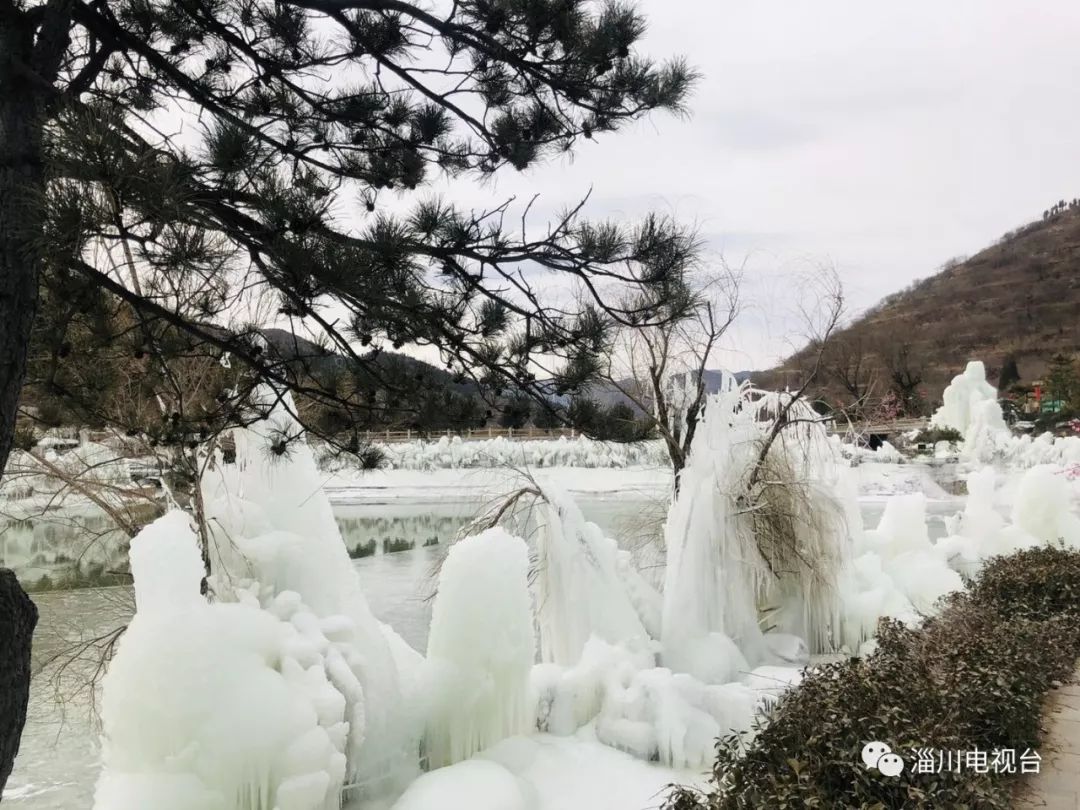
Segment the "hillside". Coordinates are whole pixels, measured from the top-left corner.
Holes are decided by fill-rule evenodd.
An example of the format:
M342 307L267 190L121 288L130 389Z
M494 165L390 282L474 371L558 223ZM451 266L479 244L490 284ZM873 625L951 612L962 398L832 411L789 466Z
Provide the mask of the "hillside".
M883 394L892 371L909 374L911 379L922 378L917 388L930 403L938 402L945 384L972 358L985 361L990 381L996 381L1006 358L1015 357L1022 382L1036 380L1045 370L1051 356L1060 352L1072 355L1080 351L1080 203L1067 206L1055 206L1056 212L1006 235L994 245L969 258L950 260L938 274L921 280L883 300L836 334L835 345L826 358L827 372L823 394L841 398L853 387L845 382L872 387L877 395ZM776 368L760 375L760 381L796 380L814 354L807 347Z
M455 382L454 375L444 369L408 355L390 351L384 351L377 354L368 352L368 360L373 370L369 376L373 385L379 378L399 381L404 380L416 381L428 389L446 390L465 395L476 394L479 388L471 381ZM280 357L302 363L309 372L316 375L346 368L354 368L354 363L341 352L327 349L290 331L276 328L261 329L261 334Z

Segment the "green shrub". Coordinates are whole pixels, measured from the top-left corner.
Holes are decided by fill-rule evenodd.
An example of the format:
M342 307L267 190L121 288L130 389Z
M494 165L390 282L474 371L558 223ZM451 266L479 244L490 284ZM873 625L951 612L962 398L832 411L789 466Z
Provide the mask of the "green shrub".
M971 598L975 602L1005 614L1036 620L1044 620L1059 616L1071 616L1080 620L1080 554L1058 548L1040 548L993 559L986 564L971 590Z
M932 427L932 428L923 429L915 438L915 443L920 444L928 444L933 445L940 441L945 441L955 443L959 443L963 442L963 436L960 432L953 428Z
M791 808L1010 807L1012 786L1006 774L968 770L923 774L911 771L917 749L961 751L1037 748L1042 700L1054 681L1069 675L1080 652L1080 626L1077 622L1080 554L1042 549L992 561L969 593L954 594L943 603L941 612L914 630L887 619L879 625L877 649L871 656L820 666L780 700L769 721L748 746L734 736L721 740L709 792L674 787L664 810L716 810L732 808ZM872 739L885 742L904 758L907 766L901 776L892 779L862 765L861 747Z
M359 543L348 550L349 557L353 559L358 559L374 555L376 551L376 543L373 539L365 543Z
M1069 422L1074 419L1080 418L1080 410L1072 408L1066 408L1060 411L1043 413L1035 419L1034 433L1038 433L1049 432L1054 433L1063 432Z

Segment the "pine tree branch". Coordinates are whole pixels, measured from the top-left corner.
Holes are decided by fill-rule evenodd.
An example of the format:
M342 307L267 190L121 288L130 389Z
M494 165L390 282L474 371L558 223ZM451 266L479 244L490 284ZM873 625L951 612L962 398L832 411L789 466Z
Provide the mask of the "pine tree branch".
M313 387L302 384L263 362L244 342L231 337L222 337L215 329L206 327L147 298L138 295L106 274L80 260L70 260L67 266L90 279L97 285L145 313L168 323L198 339L238 358L255 371L260 377L281 387L323 402L349 408L355 408L357 403L336 396L320 387Z

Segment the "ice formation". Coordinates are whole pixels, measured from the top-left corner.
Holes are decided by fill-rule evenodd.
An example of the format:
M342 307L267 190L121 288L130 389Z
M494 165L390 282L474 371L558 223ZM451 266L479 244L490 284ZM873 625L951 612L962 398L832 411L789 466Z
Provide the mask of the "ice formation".
M844 604L843 641L849 651L858 652L874 634L880 617L891 617L913 625L936 610L941 597L965 586L959 572L964 570L963 564L958 566L960 549L954 544L931 541L927 526L925 496L919 492L891 497L876 528L864 531L856 540L856 554L841 574L841 590Z
M530 673L536 652L528 581L529 555L524 541L497 527L454 543L442 565L431 624L425 680L429 703L425 748L430 768L437 768L459 762L502 739L534 729L534 705L530 696Z
M145 528L133 542L130 554L138 610L123 638L103 684L104 767L94 796L97 810L144 810L149 807L183 810L337 810L346 772L345 746L348 729L343 696L327 679L324 659L312 650L307 668L290 653L303 646L316 647L317 630L306 631L259 608L253 597L237 603L209 603L199 594L204 568L188 516L172 511Z
M590 729L584 729L572 736L532 735L515 737L502 741L471 760L432 772L420 778L394 806L393 810L579 810L630 810L656 805L672 783L704 785L703 774L678 770L638 759L599 743Z
M415 716L400 688L400 674L387 636L393 633L375 619L360 588L309 448L301 437L292 439L283 455L271 455L270 445L282 436L299 437L299 428L285 408L277 408L269 417L247 429L233 431L237 455L233 464L218 463L203 484L207 521L212 534L211 553L215 593L223 600L237 587L255 586L260 603L267 609L292 611L290 620L299 626L330 626L324 634L329 645L327 675L346 699L349 724L347 752L352 793L380 792L415 775L420 717ZM296 656L307 667L313 660L309 650L298 650Z
M1012 521L1015 527L1033 537L1042 544L1069 547L1080 547L1080 518L1072 510L1070 485L1060 468L1052 465L1038 465L1026 471L1020 481L1012 511Z
M534 482L540 490L523 523L503 517L530 538L534 553L533 603L543 662L532 668L531 681L536 710L531 726L558 735L571 735L591 726L600 742L642 758L681 768L702 768L710 761L716 736L748 732L760 707L777 689L771 678L767 689L750 685L752 668L732 642L716 633L687 648L698 658L691 675L656 666L661 599L634 570L628 555L583 516L571 498L552 484ZM792 668L806 663L805 646L792 638L776 636L772 645L763 641L763 649L775 649L777 659L790 654ZM482 577L470 575L475 598L501 605L503 589L475 585ZM436 699L457 706L469 703L451 690ZM448 646L452 649L485 649L480 639ZM448 762L461 757L441 755L433 749L433 763ZM432 672L439 673L434 650L428 650ZM455 676L436 675L441 683L456 683ZM458 627L461 619L447 620L446 627ZM430 715L445 727L437 708ZM436 739L447 736L440 726Z
M620 566L620 559L628 556L594 524L585 520L579 508L568 495L552 485L544 485L543 499L536 505L536 553L537 559L536 608L542 661L569 666L579 661L587 641L592 637L613 643L647 644L649 636L631 596L635 595L641 611L648 619L655 611L655 603L659 598L635 573L625 561ZM627 579L632 581L633 591L627 588Z
M61 493L65 498L79 499L79 493L36 459L41 458L47 465L57 468L65 478L94 487L99 484L131 485L131 469L129 460L124 452L99 443L86 441L70 448L65 452L59 452L47 445L35 447L33 454L20 450L13 451L0 486L0 496L13 499L24 499L35 496L55 496Z
M505 438L477 439L469 440L456 437L442 437L437 440L379 444L387 457L386 467L390 469L422 470L511 467L543 468L560 467L603 468L621 468L639 466L662 466L668 463L664 447L660 441L649 441L630 444L595 440L584 437L574 438L563 437L552 440L513 440ZM326 454L319 462L324 469L338 470L349 461Z
M953 429L966 436L969 430L981 424L988 426L999 425L1005 427L999 406L995 417L987 403L997 404L997 390L986 381L985 367L982 361L972 360L967 365L964 372L954 377L943 393L943 405L932 415L931 424L936 427Z
M761 708L798 680L810 649L864 649L882 615L916 623L990 555L1038 543L1080 543L1080 521L1069 510L1070 491L1059 469L1033 467L1018 486L1011 523L995 510L994 473L972 474L966 511L949 524L950 536L934 544L928 536L923 495L890 498L877 529L863 531L853 486L836 444L801 403L769 454L768 476L751 504L747 484L771 418L785 400L744 387L711 395L664 530L668 557L663 598L645 582L630 560L558 487L542 483L527 532L490 529L454 544L442 567L426 660L373 618L348 560L310 452L297 440L281 458L266 455L270 439L297 429L283 413L236 435L237 462L217 465L203 487L212 541L212 604L198 595L202 567L191 526L175 513L148 527L132 549L139 609L105 687L106 756L96 804L99 810L126 810L150 806L192 810L329 810L345 791L385 793L415 778L421 749L433 771L414 781L394 807L409 810L441 805L535 810L536 798L508 762L489 760L490 751L513 752L535 728L560 737L584 735L645 760L701 770L712 762L716 737L750 731ZM758 510L779 505L799 551L817 558L815 571L777 578L757 545ZM480 463L469 443L448 441L422 464L468 466ZM998 430L987 398L969 397L965 429L977 436ZM582 460L562 446L542 464ZM946 406L959 413L956 391Z
M877 529L865 531L857 545L857 555L843 571L841 589L845 606L844 641L853 652L873 635L879 617L890 616L912 624L920 621L922 616L933 613L941 596L964 587L963 578L973 578L987 559L1042 545L1080 546L1080 519L1072 509L1070 486L1060 467L1039 465L1024 472L1017 487L1010 520L998 509L997 472L991 467L978 468L967 476L968 495L963 512L946 520L948 536L931 542L927 530L924 495L917 493L890 497Z
M972 578L977 574L985 560L991 557L1038 546L1040 541L1030 534L1020 525L1008 522L995 505L997 473L991 466L972 471L966 478L968 494L963 512L945 520L949 536L939 539L936 544L943 553L948 564L966 578ZM1067 503L1056 505L1067 509Z
M850 442L844 442L840 444L840 452L843 457L851 461L853 467L865 462L896 464L903 464L905 459L902 453L888 441L884 441L876 450Z
M538 697L537 728L558 735L570 735L587 724L592 724L598 741L647 761L657 761L674 768L706 768L714 754L715 738L733 733L748 734L761 707L772 696L777 683L770 681L768 691L747 684L754 674L746 669L726 682L707 684L689 675L654 665L655 657L651 650L611 644L592 637L586 645L580 661L571 668L542 663L533 670L533 685ZM788 679L796 677L797 669L790 669Z
M1029 468L1044 465L1066 466L1080 464L1080 436L1055 437L1048 432L1036 437L1013 435L1004 420L995 389L986 381L984 364L979 361L970 361L962 375L957 375L943 393L944 404L931 417L931 424L938 427L952 427L964 436L960 457L966 460L983 463L996 463L1010 467Z
M413 783L393 806L393 810L478 810L535 810L537 804L525 793L525 788L517 777L502 765L483 759L475 759L461 762L451 767L441 768L422 776Z
M973 360L968 363L963 373L954 377L943 393L943 405L931 416L931 426L954 429L963 436L961 454L964 458L987 461L1005 453L1012 437L997 399L997 391L986 379L985 366L981 361Z
M298 436L298 429L285 410L279 409L267 420L235 433L236 463L218 463L202 483L210 546L212 604L200 595L201 559L189 527L179 532L184 517L174 512L149 528L132 547L138 611L108 676L104 717L107 749L96 805L103 810L154 806L143 801L150 794L191 789L178 806L219 810L318 810L339 806L343 788L353 795L380 794L402 787L418 773L421 718L404 689L417 682L418 656L371 614L343 544L310 453L302 439L291 439L288 453L271 457L268 445L280 435ZM147 702L160 701L157 713Z
M745 387L710 396L665 527L667 557L663 617L663 662L674 669L701 677L717 677L702 670L704 660L715 670L717 656L729 657L734 645L752 665L768 655L759 623L759 606L774 605L778 630L805 638L818 651L836 644L840 614L834 578L847 555L849 514L856 508L851 487L822 426L805 405L797 402L790 416L801 421L782 431L768 454L769 471L763 480L758 503L749 503L748 479L758 459L766 433L784 395L763 394ZM778 579L757 544L773 539L763 536L757 518L766 513L783 515L787 537L813 565ZM736 658L731 666L743 666Z
M653 668L637 671L623 689L612 690L596 724L597 738L606 744L646 760L689 769L708 769L714 760L716 739L733 733L749 731L762 703L762 695L744 683L705 684L685 674L677 674L666 668Z

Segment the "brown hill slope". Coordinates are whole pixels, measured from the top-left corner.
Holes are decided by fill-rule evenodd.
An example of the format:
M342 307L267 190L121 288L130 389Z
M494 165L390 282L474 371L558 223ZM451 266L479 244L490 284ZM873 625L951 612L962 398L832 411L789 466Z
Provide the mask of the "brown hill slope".
M983 359L991 382L995 382L1007 357L1015 357L1022 381L1029 382L1042 374L1054 353L1076 354L1080 349L1080 202L1055 208L1057 212L1005 235L994 245L967 259L950 261L940 272L888 297L837 333L824 358L825 373L820 393L834 401L854 400L856 390L865 391L871 399L890 391L893 374L907 375L929 405L939 401L945 384L971 359ZM809 346L763 376L762 381L798 380L817 353Z

